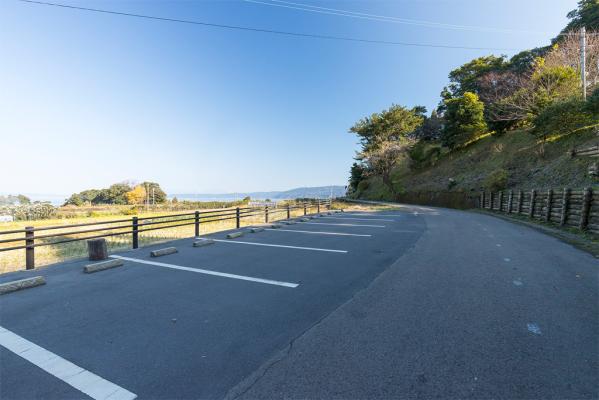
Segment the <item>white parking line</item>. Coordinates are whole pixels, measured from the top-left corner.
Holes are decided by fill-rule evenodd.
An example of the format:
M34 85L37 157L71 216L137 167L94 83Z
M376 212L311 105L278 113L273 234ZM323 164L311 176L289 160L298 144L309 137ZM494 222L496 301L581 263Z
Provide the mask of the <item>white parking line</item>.
M372 237L372 235L366 234L354 234L350 233L330 232L306 231L302 230L284 229L276 229L266 228L265 230L271 231L286 232L293 232L310 234L331 235L347 236L366 237Z
M239 244L250 245L271 247L284 248L304 250L315 251L327 252L340 253L346 253L349 251L344 250L328 249L320 248L302 247L285 245L269 244L262 243L248 242L232 240L225 240L213 239L214 241L219 242L234 244Z
M296 288L300 284L278 281L265 279L246 276L220 272L196 268L193 268L176 265L133 258L114 255L110 257L132 262L144 264L185 271L234 279L274 285L292 288Z
M380 228L384 228L386 227L382 225L378 225L358 224L353 224L333 223L327 223L307 222L303 222L302 225L310 224L314 225L333 226L340 226L361 227L371 227Z
M35 344L0 326L0 345L35 365L43 370L96 400L130 400L135 399L137 395L86 370L55 354Z
M396 220L389 219L373 218L363 218L343 217L333 217L326 216L322 217L319 217L319 219L327 219L346 220L355 220L374 221L392 222Z

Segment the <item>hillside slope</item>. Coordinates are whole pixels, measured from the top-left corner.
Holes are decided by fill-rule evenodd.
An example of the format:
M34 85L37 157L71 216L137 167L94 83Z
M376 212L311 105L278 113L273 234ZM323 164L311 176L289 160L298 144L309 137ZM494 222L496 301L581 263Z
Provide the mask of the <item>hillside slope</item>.
M541 156L541 145L532 134L522 131L515 131L483 138L462 149L441 155L431 166L420 167L407 156L402 161L401 165L393 171L393 178L396 189L401 192L428 191L479 191L483 189L535 189L570 187L575 188L596 185L598 181L587 174L588 167L598 159L583 157L571 157L570 150L574 148L593 146L599 144L599 138L593 130L558 138L554 138L545 145L545 153ZM378 177L372 177L356 192L356 197L371 199L392 199L391 194Z

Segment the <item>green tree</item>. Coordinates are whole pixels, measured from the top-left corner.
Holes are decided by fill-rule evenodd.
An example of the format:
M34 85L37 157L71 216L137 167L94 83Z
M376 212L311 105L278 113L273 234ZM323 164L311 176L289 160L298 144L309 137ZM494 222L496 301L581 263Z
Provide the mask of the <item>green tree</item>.
M570 20L567 26L562 30L562 33L567 33L578 29L584 26L588 29L595 30L599 30L599 0L579 0L577 9L570 11L567 16Z
M421 125L425 117L426 108L419 106L409 109L405 107L397 105L393 105L388 109L372 115L357 122L354 126L350 128L350 132L356 134L360 139L363 151L369 151L377 149L388 142L399 141L414 132L415 129Z
M504 56L499 57L492 55L476 58L469 62L450 72L449 77L450 81L450 85L444 89L445 93L441 95L445 99L449 97L458 97L463 96L468 91L479 95L479 88L478 81L480 77L492 71L502 71L508 68L509 64Z
M366 173L366 169L363 164L361 164L354 162L350 170L350 174L349 185L351 190L356 190L360 182L365 179Z
M19 204L24 205L31 204L31 200L27 196L20 194L18 195L17 196Z
M441 138L444 145L452 149L464 144L476 138L487 131L487 126L484 119L484 105L475 93L467 92L462 96L450 99L445 101L446 110L445 115L445 123Z
M155 201L156 204L161 204L167 201L167 196L165 192L161 188L159 184L154 182L144 182L139 185L144 187L150 197L150 201Z

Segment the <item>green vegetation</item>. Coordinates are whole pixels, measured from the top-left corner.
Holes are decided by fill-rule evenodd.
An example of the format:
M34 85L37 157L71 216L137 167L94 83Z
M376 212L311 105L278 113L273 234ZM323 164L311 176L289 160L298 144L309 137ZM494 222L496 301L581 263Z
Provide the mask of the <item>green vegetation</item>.
M423 106L408 107L396 105L357 122L349 131L359 137L362 148L351 168L348 192L350 196L382 200L405 198L413 191L445 191L475 193L483 189L500 190L511 188L537 188L592 185L597 182L586 171L594 160L570 157L572 148L596 145L596 134L599 130L599 54L599 30L599 11L599 0L580 0L577 9L568 14L570 23L551 45L522 52L512 57L490 55L477 58L449 72L449 85L442 90L439 106L428 117ZM587 100L583 99L581 79L580 40L578 29L584 25L587 29Z
M25 196L21 194L17 195L14 195L0 196L0 206L17 205L15 204L23 205L30 204L31 200L26 196Z
M107 204L122 205L129 204L133 205L146 203L157 204L165 203L167 199L166 194L160 187L159 183L149 182L144 182L137 185L126 183L120 183L114 184L105 189L90 189L74 194L66 201L65 205L73 205L77 206Z

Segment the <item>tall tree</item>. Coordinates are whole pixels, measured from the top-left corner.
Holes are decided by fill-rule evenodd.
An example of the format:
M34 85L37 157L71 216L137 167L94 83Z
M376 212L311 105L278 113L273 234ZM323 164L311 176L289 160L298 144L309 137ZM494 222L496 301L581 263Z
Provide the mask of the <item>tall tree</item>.
M464 144L474 139L478 136L486 132L487 128L484 118L484 105L475 93L467 92L462 96L450 99L445 102L446 106L445 123L442 135L442 141L444 145L450 148L455 148Z

